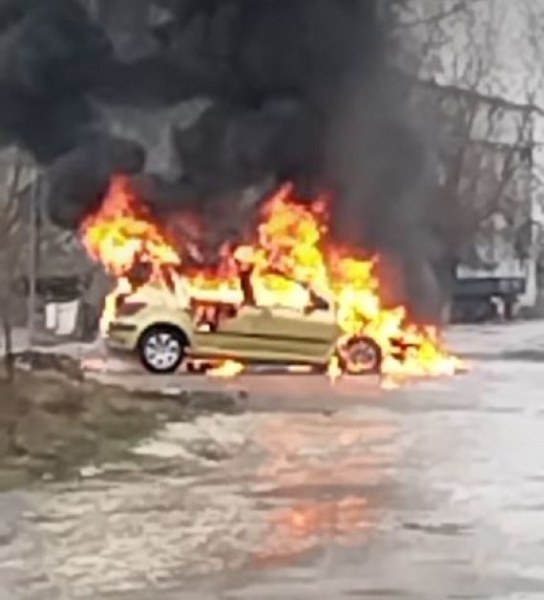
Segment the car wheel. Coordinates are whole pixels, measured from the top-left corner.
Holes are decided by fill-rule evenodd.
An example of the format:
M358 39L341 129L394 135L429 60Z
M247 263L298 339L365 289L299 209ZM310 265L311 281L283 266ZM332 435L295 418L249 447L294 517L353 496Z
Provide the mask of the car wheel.
M342 369L350 375L362 375L377 374L381 372L383 357L382 351L379 345L371 338L364 336L358 336L350 339L339 347L338 353Z
M143 334L139 344L139 353L142 364L149 372L157 374L170 374L176 372L186 356L187 341L183 333L172 327L164 326L157 326L150 329Z

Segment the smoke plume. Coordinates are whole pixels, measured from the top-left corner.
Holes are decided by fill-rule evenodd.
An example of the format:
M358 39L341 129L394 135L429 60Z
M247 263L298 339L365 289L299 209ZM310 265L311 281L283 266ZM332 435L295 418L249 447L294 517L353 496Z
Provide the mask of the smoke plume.
M0 0L0 131L4 139L21 143L49 168L48 206L52 219L62 227L75 228L99 200L112 172L130 173L159 213L191 207L213 214L214 210L240 218L235 205L224 207L248 188L290 180L306 192L323 187L336 191L335 225L338 236L397 257L412 257L401 264L406 288L414 298L421 297L429 261L419 242L423 210L414 193L424 167L424 154L404 121L386 77L383 25L378 18L378 0L96 0L90 13L82 0ZM182 107L197 99L207 103L196 118L182 118ZM161 172L154 172L152 156L161 149ZM153 137L160 130L161 142Z

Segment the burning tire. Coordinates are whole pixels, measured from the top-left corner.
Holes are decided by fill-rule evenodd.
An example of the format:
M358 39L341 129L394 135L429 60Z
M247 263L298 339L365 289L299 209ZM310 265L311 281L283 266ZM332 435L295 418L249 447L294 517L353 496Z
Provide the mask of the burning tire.
M170 374L176 372L184 360L188 343L186 338L180 330L164 325L166 326L156 326L146 331L142 336L138 348L140 359L144 367L150 372L156 374Z
M383 360L383 354L379 345L371 338L364 336L358 336L350 339L339 346L338 353L342 370L351 375L361 375L380 374Z

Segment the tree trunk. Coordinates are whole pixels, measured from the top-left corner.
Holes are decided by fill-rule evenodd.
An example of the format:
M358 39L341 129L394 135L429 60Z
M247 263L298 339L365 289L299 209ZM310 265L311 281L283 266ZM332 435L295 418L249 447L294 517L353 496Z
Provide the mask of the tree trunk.
M12 382L14 378L14 363L13 344L11 320L10 319L9 309L6 305L3 312L2 320L4 343L4 367L7 381Z

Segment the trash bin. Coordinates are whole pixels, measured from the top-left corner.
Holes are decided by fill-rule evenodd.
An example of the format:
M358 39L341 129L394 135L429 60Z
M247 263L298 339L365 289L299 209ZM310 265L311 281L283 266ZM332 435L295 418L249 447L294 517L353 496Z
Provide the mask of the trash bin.
M45 329L49 332L55 332L57 328L58 324L58 307L57 303L48 302L45 307Z
M57 316L58 314L57 326L55 332L58 336L65 337L71 336L75 333L77 325L77 320L80 300L69 302L57 304Z

